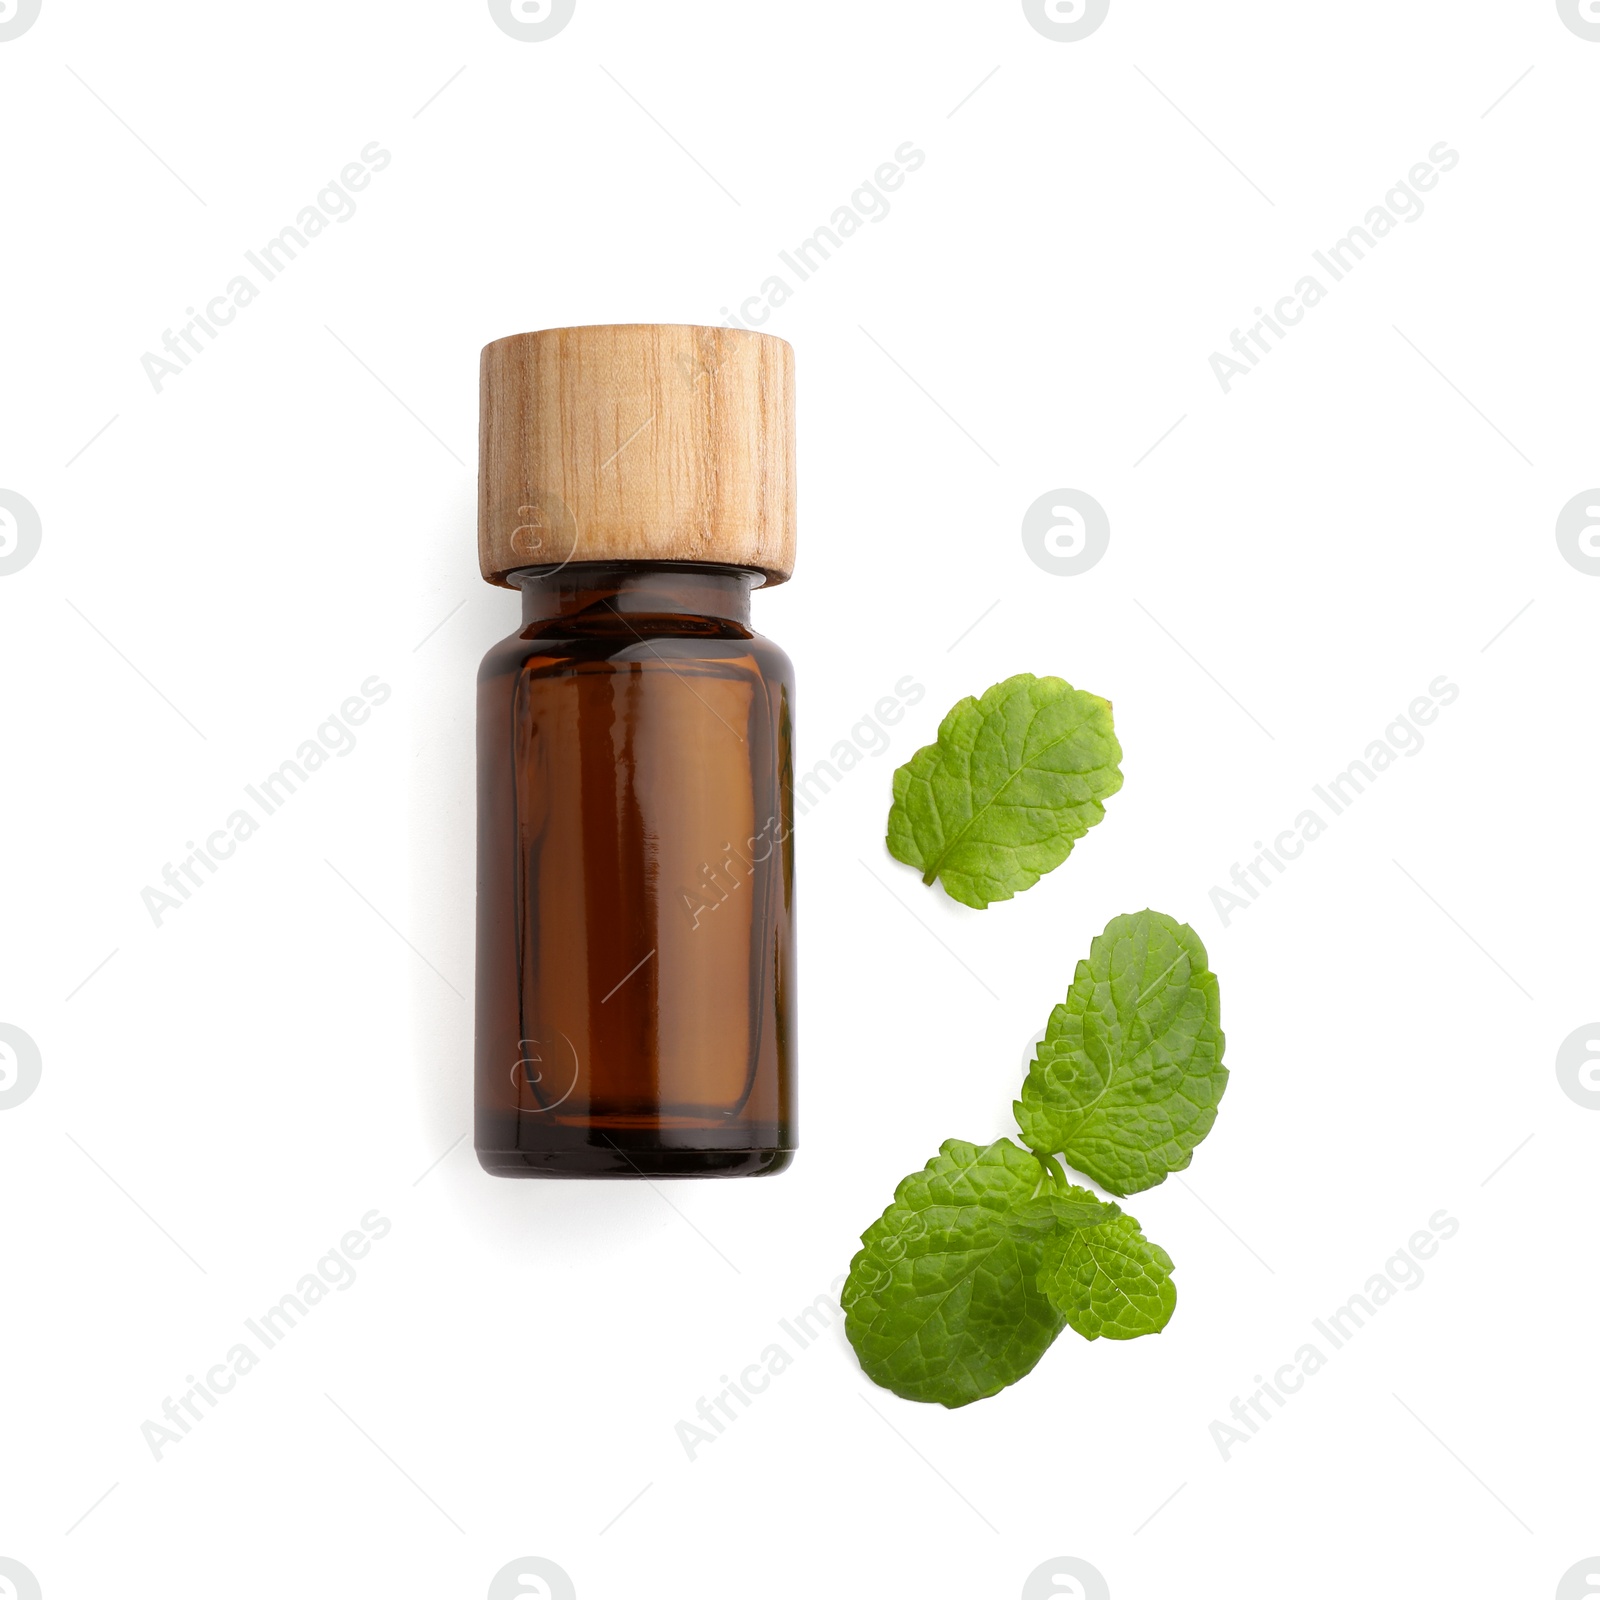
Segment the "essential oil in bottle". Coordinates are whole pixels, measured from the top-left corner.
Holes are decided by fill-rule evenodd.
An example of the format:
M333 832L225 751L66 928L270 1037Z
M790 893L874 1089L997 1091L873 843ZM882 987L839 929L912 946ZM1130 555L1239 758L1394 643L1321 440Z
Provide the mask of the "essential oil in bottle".
M751 592L791 576L795 541L793 349L775 336L718 327L627 325L546 330L499 339L482 350L479 550L485 580L521 591L522 627L487 653L479 673L476 1042L476 1151L487 1172L510 1177L756 1176L784 1170L796 1149L792 746L793 672L785 654L749 627Z

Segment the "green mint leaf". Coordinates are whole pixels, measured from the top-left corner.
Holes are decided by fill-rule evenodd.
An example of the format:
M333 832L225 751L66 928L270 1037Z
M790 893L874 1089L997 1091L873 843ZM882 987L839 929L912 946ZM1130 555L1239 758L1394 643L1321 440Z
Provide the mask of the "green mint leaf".
M1004 1138L985 1148L957 1140L945 1141L938 1156L897 1186L894 1203L865 1231L843 1292L847 1336L869 1378L904 1398L956 1407L992 1395L1029 1373L1065 1324L1038 1285L1046 1230L1018 1224L1018 1215L1048 1182L1044 1165L1033 1155Z
M1114 1194L1125 1195L1151 1187L1189 1164L1193 1150L1211 1129L1226 1083L1218 988L1201 941L1191 928L1155 911L1115 917L1091 943L1089 959L1080 962L1065 1002L1055 1008L1014 1110L1025 1141L1036 1151L1059 1152L1068 1163Z
M1168 1322L1176 1305L1176 1290L1171 1278L1173 1263L1164 1250L1144 1239L1137 1220L1125 1214L1095 1226L1059 1229L1044 1245L1039 1285L1072 1328L1086 1339L1105 1338L1124 1340L1161 1332Z
M1110 702L1075 689L1061 679L1021 674L991 687L979 698L962 699L942 720L936 743L922 748L895 773L887 843L893 857L922 871L925 884L938 879L952 898L978 909L1027 889L1065 860L1075 842L1104 817L1103 800L1121 788L1121 750L1114 733Z

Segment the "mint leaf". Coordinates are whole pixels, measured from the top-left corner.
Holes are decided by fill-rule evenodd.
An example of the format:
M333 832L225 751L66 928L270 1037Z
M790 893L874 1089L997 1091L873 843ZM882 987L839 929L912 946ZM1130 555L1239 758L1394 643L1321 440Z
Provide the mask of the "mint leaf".
M1089 960L1080 962L1065 1002L1055 1008L1014 1110L1025 1141L1036 1151L1059 1152L1068 1163L1114 1194L1125 1195L1157 1185L1171 1172L1188 1167L1193 1149L1209 1133L1226 1083L1217 981L1207 968L1205 947L1191 928L1155 911L1115 917L1091 943Z
M1110 703L1056 678L1021 674L989 688L979 699L962 699L944 718L935 744L923 747L895 773L887 843L893 857L922 871L925 884L938 879L952 898L978 909L1027 889L1068 857L1074 842L1104 817L1103 800L1121 788L1121 750L1114 733Z
M1038 1285L1071 1327L1085 1338L1129 1339L1160 1332L1168 1322L1176 1305L1176 1290L1171 1278L1173 1263L1164 1250L1144 1239L1137 1220L1125 1214L1095 1226L1060 1229L1045 1242Z
M897 1186L894 1203L865 1231L842 1295L847 1335L868 1377L905 1398L957 1407L994 1394L1029 1373L1065 1324L1038 1285L1050 1207L1030 1209L1031 1202L1055 1181L1036 1157L1004 1138L984 1149L959 1140L945 1141L938 1156Z

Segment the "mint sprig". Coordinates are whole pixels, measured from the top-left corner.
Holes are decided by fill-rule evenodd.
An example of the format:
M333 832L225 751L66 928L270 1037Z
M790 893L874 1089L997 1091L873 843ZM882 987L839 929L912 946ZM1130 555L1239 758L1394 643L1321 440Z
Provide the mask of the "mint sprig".
M937 880L954 899L978 909L1027 889L1066 859L1076 841L1104 817L1103 801L1122 787L1121 756L1109 702L1055 678L1020 674L959 702L941 721L936 742L922 748L895 773L886 845L895 858L920 870L927 885Z
M1068 1181L1057 1153L1117 1194L1148 1187L1184 1165L1212 1125L1225 1082L1216 982L1197 934L1168 916L1148 910L1112 920L1080 965L1066 1003L1057 1007L1016 1109L1028 1150L1005 1138L985 1147L948 1139L937 1157L897 1186L894 1202L864 1233L843 1292L847 1336L869 1378L905 1398L957 1407L993 1395L1029 1373L1065 1326L1087 1339L1129 1339L1163 1331L1176 1305L1172 1259L1119 1207Z

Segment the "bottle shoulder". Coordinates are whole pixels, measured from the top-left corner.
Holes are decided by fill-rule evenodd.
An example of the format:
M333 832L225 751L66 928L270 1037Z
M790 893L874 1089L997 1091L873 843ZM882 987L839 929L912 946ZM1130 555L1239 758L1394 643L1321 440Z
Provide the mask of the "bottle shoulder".
M745 626L725 623L690 629L642 626L547 633L535 622L493 644L480 663L479 682L489 682L530 669L550 673L604 670L606 666L629 667L639 662L700 663L746 668L767 681L793 686L793 665L787 653L773 641Z

